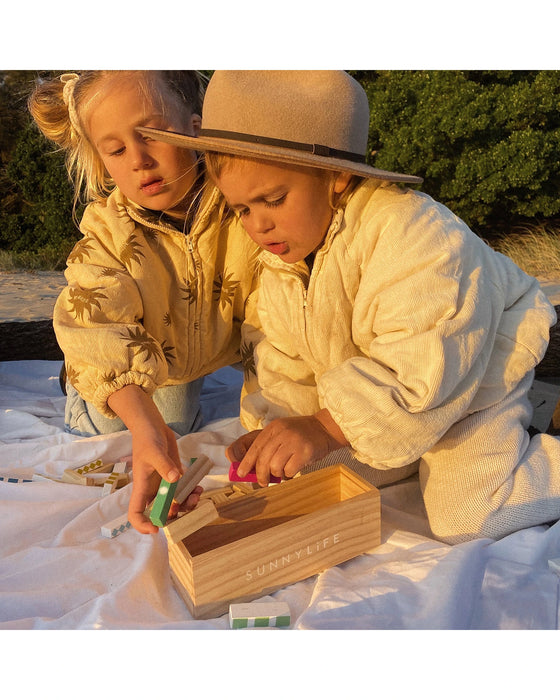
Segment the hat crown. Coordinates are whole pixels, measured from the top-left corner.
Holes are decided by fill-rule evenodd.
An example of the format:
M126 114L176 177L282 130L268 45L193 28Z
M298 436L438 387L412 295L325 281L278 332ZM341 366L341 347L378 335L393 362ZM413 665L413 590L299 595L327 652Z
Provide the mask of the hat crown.
M369 124L369 107L367 97L361 85L344 71L321 70L301 71L216 71L208 86L204 100L202 120L204 131L211 130L239 133L258 137L318 145L362 155L366 153Z

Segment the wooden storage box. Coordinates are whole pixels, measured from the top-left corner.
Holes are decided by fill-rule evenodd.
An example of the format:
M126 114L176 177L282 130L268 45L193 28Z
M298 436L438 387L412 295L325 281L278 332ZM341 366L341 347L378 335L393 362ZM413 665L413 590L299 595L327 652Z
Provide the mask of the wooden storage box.
M231 603L247 602L315 574L374 548L380 543L380 492L344 465L335 465L267 488L259 489L225 503L216 504L218 518L175 543L167 531L171 574L175 586L195 619L217 617L227 612ZM187 518L196 513L196 509L183 517Z

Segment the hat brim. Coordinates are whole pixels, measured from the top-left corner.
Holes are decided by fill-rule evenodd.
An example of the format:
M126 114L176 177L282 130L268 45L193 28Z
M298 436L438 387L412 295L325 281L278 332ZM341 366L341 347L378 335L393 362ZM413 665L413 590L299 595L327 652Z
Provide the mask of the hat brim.
M194 137L170 131L144 127L136 127L139 133L178 147L199 151L212 151L263 160L270 160L295 165L320 168L336 171L342 171L364 177L402 183L419 184L424 181L421 177L377 169L368 165L339 158L322 156L308 152L298 151L270 145L212 137Z

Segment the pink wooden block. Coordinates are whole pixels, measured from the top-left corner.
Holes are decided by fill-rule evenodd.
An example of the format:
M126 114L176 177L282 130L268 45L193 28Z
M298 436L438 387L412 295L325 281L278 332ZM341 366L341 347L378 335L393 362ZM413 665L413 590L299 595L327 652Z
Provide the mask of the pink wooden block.
M242 478L238 476L237 470L239 466L240 462L232 462L230 467L229 474L229 480L232 482L246 482L257 483L257 476L255 471L251 470L246 476ZM271 474L269 477L269 483L281 483L281 478Z

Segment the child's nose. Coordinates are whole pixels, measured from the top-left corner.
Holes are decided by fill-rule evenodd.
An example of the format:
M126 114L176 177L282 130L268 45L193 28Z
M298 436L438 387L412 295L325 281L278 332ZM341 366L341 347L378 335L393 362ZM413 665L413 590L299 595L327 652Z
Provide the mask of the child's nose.
M132 164L135 169L141 169L145 168L149 166L153 163L153 160L144 144L136 144L133 149L133 153Z
M267 213L263 212L254 215L253 226L255 233L263 234L273 229L274 228L274 224L272 220Z

